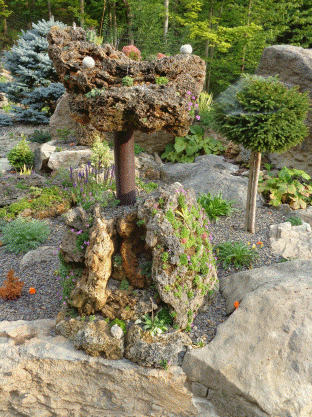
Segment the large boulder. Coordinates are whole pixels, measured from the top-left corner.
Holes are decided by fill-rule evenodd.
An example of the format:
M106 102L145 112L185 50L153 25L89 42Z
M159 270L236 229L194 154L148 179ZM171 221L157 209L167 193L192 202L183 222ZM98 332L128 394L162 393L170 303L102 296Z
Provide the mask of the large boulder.
M208 397L216 407L222 417L244 416L249 417L309 417L312 413L312 381L311 374L312 352L311 348L312 338L312 261L291 261L284 263L243 272L233 275L221 284L225 297L230 300L228 310L233 308L233 300L240 300L240 305L224 324L219 325L215 339L203 348L187 352L184 359L183 368L191 381L199 383L208 388Z
M278 75L279 80L291 87L299 86L299 92L307 92L311 98L312 78L312 50L290 45L273 45L265 48L262 55L259 65L256 71L256 75L261 75L265 77ZM302 169L312 175L312 161L311 157L312 147L312 130L310 129L310 133L302 143L281 154L270 154L270 160L280 168L286 166L290 168ZM306 125L311 129L312 123L312 112L309 111L306 121Z
M182 164L184 163L166 164L160 167L160 175L162 180L168 183L176 182L177 181L182 183L185 189L193 188L196 192L197 197L201 193L210 193L215 196L221 192L224 199L235 201L235 206L240 207L246 207L247 196L248 178L235 175L239 168L237 166L225 161L222 156L212 154L197 157L194 163Z
M186 377L180 367L172 367L169 371L144 368L127 360L110 361L101 357L90 357L85 352L77 351L69 340L60 335L54 336L55 320L38 320L28 322L22 321L12 322L4 321L0 322L0 415L4 417L14 417L21 415L28 417L56 416L61 417L73 416L78 417L128 417L132 416L139 417L182 417L215 416L215 414L201 414L194 404L196 400L186 386ZM204 404L207 408L210 404L205 400Z

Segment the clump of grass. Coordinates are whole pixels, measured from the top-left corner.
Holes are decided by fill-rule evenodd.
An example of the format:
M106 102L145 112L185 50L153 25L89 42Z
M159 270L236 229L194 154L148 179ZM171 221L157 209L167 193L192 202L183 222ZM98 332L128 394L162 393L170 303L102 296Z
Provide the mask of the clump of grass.
M201 193L197 201L205 210L210 220L218 220L220 216L226 216L230 215L233 211L232 204L233 206L234 201L228 201L223 199L221 191L219 194L214 196L209 193L205 194Z
M300 217L296 216L290 216L286 221L291 223L292 226L295 226L302 225L302 219Z
M25 253L40 246L48 237L50 232L50 229L47 223L34 219L30 219L19 217L17 219L0 227L2 235L1 239L6 251L15 253L17 254L21 252Z
M237 242L232 242L229 241L218 244L214 248L218 261L222 262L222 267L227 268L232 263L236 268L240 269L244 266L251 266L253 262L257 259L258 255L257 251L253 248L241 241Z

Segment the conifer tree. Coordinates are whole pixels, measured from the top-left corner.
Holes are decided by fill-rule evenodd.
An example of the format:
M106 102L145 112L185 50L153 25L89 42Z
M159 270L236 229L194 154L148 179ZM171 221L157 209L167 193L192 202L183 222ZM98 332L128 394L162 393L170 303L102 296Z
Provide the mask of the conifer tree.
M9 51L5 53L5 66L10 72L13 77L13 82L3 83L0 84L0 89L7 94L8 99L13 103L12 117L14 121L28 123L40 124L49 122L49 118L54 110L56 101L64 92L64 85L58 82L58 78L47 52L48 44L46 37L50 30L51 26L57 25L61 27L66 26L60 22L55 22L53 18L48 21L42 20L36 24L32 24L32 29L22 33L17 42Z

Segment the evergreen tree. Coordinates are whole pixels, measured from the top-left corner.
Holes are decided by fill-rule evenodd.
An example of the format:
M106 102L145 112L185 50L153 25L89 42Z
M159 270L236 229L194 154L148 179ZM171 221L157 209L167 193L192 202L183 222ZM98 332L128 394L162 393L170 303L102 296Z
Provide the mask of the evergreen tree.
M19 122L40 124L49 122L49 117L53 113L57 99L64 93L64 88L62 84L57 82L58 78L47 52L48 44L46 37L50 30L51 26L57 25L61 27L66 26L59 22L55 22L53 18L48 21L42 20L36 24L32 24L32 29L22 33L17 42L10 51L5 53L5 66L10 72L14 78L13 82L5 83L0 84L1 91L5 92L8 98L13 104L13 120Z

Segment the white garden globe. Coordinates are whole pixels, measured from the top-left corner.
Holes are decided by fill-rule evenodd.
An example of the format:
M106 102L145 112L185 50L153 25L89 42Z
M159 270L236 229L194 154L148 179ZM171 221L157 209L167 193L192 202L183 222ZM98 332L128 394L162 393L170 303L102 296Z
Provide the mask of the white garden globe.
M95 62L93 58L89 56L87 56L83 59L82 66L83 64L83 68L90 69L94 68L95 64Z
M180 51L181 54L191 54L192 52L192 46L190 44L186 44L186 45L181 46Z

